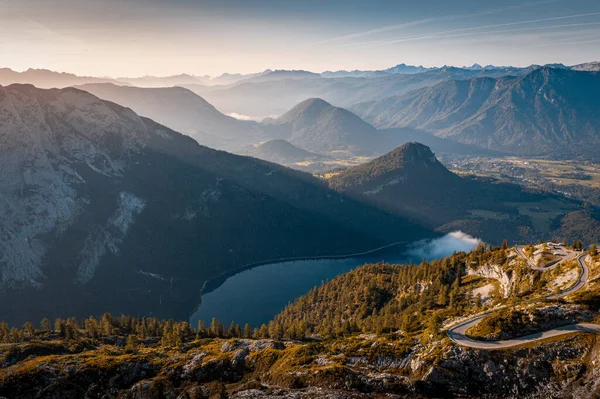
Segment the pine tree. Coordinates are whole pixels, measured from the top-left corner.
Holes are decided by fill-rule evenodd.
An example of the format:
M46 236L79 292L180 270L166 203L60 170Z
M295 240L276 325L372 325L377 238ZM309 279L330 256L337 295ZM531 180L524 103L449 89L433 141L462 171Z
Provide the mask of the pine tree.
M236 325L234 321L232 321L228 329L227 334L228 337L237 337L237 332Z
M224 333L224 329L220 321L213 317L211 323L209 330L210 335L214 337L223 337Z
M125 349L127 353L133 353L137 351L137 349L138 343L136 338L133 334L129 334L127 338Z
M249 325L251 324L246 323L246 324L244 327L244 338L252 338L252 326Z
M34 335L35 331L35 329L32 322L27 321L24 325L23 329L26 335L30 337Z
M262 324L258 332L258 337L261 338L268 338L269 336L269 331L268 327L264 324Z
M101 318L100 323L100 329L102 334L105 335L113 335L115 331L114 328L113 319L111 315L107 313L104 313Z
M208 330L207 332L206 326L203 320L199 320L197 324L197 333L200 338L203 338L207 336L208 334Z
M50 331L51 329L51 323L49 319L45 318L43 318L40 323L41 330L45 332Z
M57 331L58 332L60 337L64 338L66 335L66 324L61 318L57 318L55 321L54 325L55 331Z

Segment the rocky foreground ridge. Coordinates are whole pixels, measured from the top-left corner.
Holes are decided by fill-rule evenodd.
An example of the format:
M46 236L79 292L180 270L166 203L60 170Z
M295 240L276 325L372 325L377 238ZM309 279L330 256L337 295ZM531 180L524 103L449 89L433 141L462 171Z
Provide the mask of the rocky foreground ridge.
M19 347L4 346L0 374L0 396L26 398L257 398L369 398L474 397L507 398L525 397L538 398L589 398L600 393L600 346L594 336L576 336L566 340L506 351L471 350L451 345L447 338L426 344L406 344L391 336L362 335L351 339L341 339L325 343L242 339L203 339L187 344L180 350L146 347L127 352L118 342L90 348L88 342L75 345L48 343L33 343Z
M482 342L498 339L510 339L581 321L598 324L600 297L600 256L593 246L587 255L575 250L577 243L561 249L568 254L557 264L551 244L510 248L480 246L474 251L416 265L367 265L340 276L297 299L268 324L255 328L231 324L228 330L215 319L208 328L200 321L196 330L186 322L160 321L152 318L113 317L105 313L100 320L57 319L53 327L48 319L43 319L38 330L29 322L20 330L0 322L0 397L37 398L441 398L591 398L600 395L600 345L597 334L582 333L532 340L500 350L479 349L460 344L455 327L481 313L488 314L464 334ZM570 288L580 276L577 265L585 261L586 283L575 292ZM528 266L529 254L539 257L538 270ZM553 298L555 292L565 293Z

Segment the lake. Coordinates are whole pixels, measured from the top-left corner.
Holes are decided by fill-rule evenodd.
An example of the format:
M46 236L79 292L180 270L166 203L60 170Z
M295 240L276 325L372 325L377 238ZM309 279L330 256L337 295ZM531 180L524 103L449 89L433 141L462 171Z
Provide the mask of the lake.
M247 322L254 327L267 323L288 304L314 287L365 264L383 262L395 264L412 262L419 263L423 259L430 260L449 255L453 252L474 249L480 240L455 232L438 239L416 245L408 246L404 245L383 249L372 254L349 258L337 259L320 259L278 262L266 264L242 271L226 279L224 283L213 290L202 295L202 302L190 319L191 325L195 327L199 319L209 325L213 317L227 325L232 321L243 326Z

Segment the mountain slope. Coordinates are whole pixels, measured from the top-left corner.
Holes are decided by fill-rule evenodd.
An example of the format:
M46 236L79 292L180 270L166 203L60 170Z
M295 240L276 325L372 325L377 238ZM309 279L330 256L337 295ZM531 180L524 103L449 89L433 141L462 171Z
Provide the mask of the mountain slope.
M526 190L516 185L490 179L458 176L445 168L426 145L412 142L403 145L391 152L364 164L348 168L328 180L330 187L364 201L368 201L394 214L406 216L444 232L460 230L489 242L500 243L504 239L517 241L527 239L551 238L553 229L548 227L557 213L580 208L580 204L551 194ZM538 209L540 213L535 220L530 216L530 209Z
M468 183L456 175L447 170L436 158L429 148L419 143L407 143L388 153L367 163L346 169L329 180L330 185L339 191L351 193L358 196L365 196L388 209L407 214L416 215L420 218L429 221L446 222L459 215L458 211L466 205L468 200L462 193L468 187Z
M245 154L274 163L283 164L289 164L309 160L314 160L323 159L324 157L318 154L309 152L300 148L299 148L284 140L276 139L261 144L255 147L253 146L246 150Z
M384 138L387 144L388 148L396 148L409 142L418 142L431 148L431 150L437 154L445 154L475 156L483 156L487 157L502 156L507 155L501 152L472 145L462 143L448 139L438 137L429 132L408 128L392 128L388 129L379 130L379 132Z
M333 106L322 99L314 98L302 102L280 117L268 123L289 133L289 142L308 151L324 154L334 151L343 151L355 154L373 153L381 149L379 142L381 138L375 128L347 110Z
M542 67L522 77L483 78L461 81L449 81L399 97L393 97L374 102L357 104L352 110L378 127L409 127L427 130L441 137L493 149L525 155L556 153L593 156L590 144L600 142L600 116L596 111L600 106L600 74L596 72L580 72L562 68Z
M133 109L136 113L150 118L175 130L189 135L200 143L209 147L233 151L238 149L245 145L257 142L263 138L262 131L257 123L249 121L241 121L223 114L201 97L189 90L180 87L146 88L119 86L111 84L91 84L78 87L99 97Z
M425 229L335 193L311 176L248 157L241 157L200 146L193 140L136 114L132 111L74 88L42 90L29 85L0 86L0 284L1 318L19 324L27 317L97 314L106 311L161 315L184 319L197 304L199 289L206 280L251 262L281 257L354 252L394 241L412 240L432 234Z

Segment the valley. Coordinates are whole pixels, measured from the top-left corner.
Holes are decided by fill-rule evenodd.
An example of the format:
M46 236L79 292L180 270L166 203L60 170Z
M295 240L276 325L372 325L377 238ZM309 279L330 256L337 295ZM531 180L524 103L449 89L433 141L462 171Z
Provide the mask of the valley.
M449 156L444 159L445 164L453 171L460 174L492 177L531 187L553 192L588 202L596 206L600 205L600 166L596 163L580 160L569 160L533 158L504 157L500 158L466 157L457 157Z

